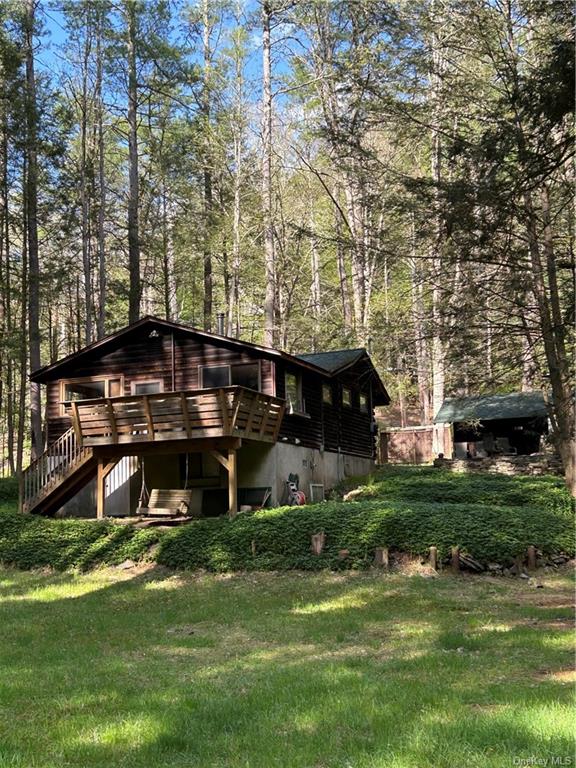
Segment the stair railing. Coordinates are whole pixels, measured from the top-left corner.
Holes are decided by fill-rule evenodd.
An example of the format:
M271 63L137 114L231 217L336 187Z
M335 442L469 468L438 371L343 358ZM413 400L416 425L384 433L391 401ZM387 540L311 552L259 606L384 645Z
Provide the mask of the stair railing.
M85 458L91 454L91 450L78 445L74 429L70 428L51 444L47 448L22 474L21 489L21 508L23 512L28 512L43 498L61 483Z

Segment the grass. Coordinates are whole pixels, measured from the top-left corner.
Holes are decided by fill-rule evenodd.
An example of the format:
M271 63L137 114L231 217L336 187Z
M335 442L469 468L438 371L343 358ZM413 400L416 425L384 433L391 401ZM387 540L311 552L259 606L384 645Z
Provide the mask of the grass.
M174 572L152 566L133 570L101 569L85 574L0 570L0 767L5 768L333 768L508 768L518 759L568 758L573 755L573 680L572 582L568 574L545 575L542 590L520 580L487 578L360 573L206 575Z

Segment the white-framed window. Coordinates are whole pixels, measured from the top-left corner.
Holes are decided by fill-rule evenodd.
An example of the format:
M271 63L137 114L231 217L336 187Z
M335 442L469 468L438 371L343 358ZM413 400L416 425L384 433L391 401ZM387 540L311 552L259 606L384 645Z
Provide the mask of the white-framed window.
M361 412L365 413L369 413L369 396L365 393L360 393L359 398L359 407Z
M343 387L342 392L342 402L343 406L350 407L352 406L352 393L351 389L347 387Z
M152 394L164 392L163 380L157 379L158 380L136 381L131 382L131 394L135 395Z
M285 372L285 396L287 407L287 412L290 414L305 414L305 406L302 395L302 380L300 375L292 372Z
M61 411L62 415L66 415L70 413L70 404L80 400L118 397L124 395L124 380L123 376L114 376L108 377L98 376L96 377L86 377L62 380L60 383L60 391Z
M332 388L330 384L324 383L322 386L322 399L324 404L332 405L333 401Z

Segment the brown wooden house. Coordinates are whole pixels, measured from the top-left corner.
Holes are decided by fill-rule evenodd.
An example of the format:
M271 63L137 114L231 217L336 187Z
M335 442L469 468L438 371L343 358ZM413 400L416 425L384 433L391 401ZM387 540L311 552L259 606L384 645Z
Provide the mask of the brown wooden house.
M22 502L23 511L89 516L132 515L142 500L142 491L153 489L191 489L192 514L234 513L240 505L256 506L267 496L269 505L282 503L289 475L298 476L300 489L309 497L311 484L330 488L346 475L370 472L375 456L374 406L389 404L389 396L364 348L295 356L283 352L151 317L147 317L32 374L32 379L46 386L47 450L24 472Z

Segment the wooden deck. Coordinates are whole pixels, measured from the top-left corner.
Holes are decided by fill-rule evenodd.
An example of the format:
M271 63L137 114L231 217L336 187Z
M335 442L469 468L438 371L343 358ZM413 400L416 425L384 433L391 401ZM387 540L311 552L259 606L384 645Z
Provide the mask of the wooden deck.
M94 447L211 438L231 437L268 442L276 442L284 413L284 400L240 387L232 387L84 400L72 403L72 420L79 447Z

